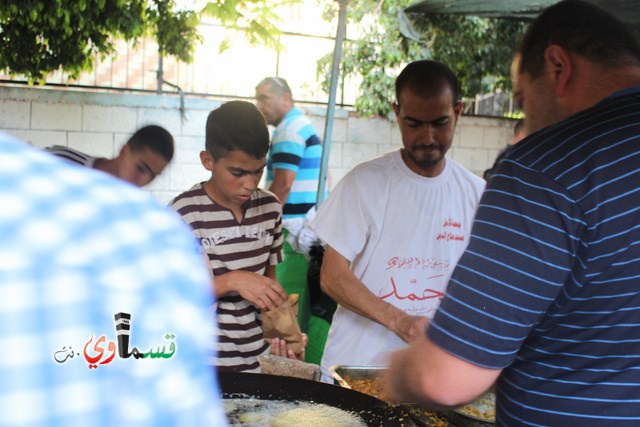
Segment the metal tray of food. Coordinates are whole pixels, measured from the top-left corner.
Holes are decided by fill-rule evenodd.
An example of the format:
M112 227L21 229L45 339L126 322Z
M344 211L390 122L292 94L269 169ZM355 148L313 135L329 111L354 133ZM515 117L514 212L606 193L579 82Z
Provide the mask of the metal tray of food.
M496 406L495 402L496 398L495 394L495 390L493 387L484 393L474 401L455 410L446 415L449 419L462 417L466 420L474 422L470 427L491 427L495 425L495 410ZM468 424L460 424L464 426Z
M493 388L473 402L455 410L434 412L425 410L415 405L398 405L420 426L441 427L493 427L495 423L495 394ZM377 379L386 371L386 367L373 367L336 365L329 368L334 379L340 386L353 389L386 401L382 388L382 383Z
M359 381L374 380L378 378L386 371L387 367L344 366L338 365L330 367L330 371L334 379L341 387L350 388ZM379 399L384 400L381 395L382 390L380 387L382 383L375 383L372 381L371 386L367 393Z
M380 376L386 371L386 367L339 366L334 366L329 369L334 379L340 386L353 389L360 392L374 396L381 400L386 401L382 387L382 381L379 380ZM435 411L429 411L414 405L405 404L393 405L406 416L418 427L457 427Z

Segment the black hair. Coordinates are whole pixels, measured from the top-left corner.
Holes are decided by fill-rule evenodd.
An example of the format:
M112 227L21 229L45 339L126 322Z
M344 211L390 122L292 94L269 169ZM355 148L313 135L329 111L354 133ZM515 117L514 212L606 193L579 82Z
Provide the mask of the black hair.
M206 124L206 149L216 160L225 156L231 151L240 150L258 159L265 157L269 148L269 131L264 118L253 104L245 101L230 101L210 112Z
M545 9L529 27L524 36L517 50L520 57L519 73L527 73L534 79L542 75L545 64L545 49L551 45L559 45L568 51L582 56L594 63L604 66L618 66L628 63L640 64L640 48L632 32L618 19L606 11L586 2L578 0L565 0Z
M127 142L127 144L133 152L141 151L142 149L146 148L160 155L168 162L172 160L174 153L174 139L170 132L160 126L154 125L149 125L141 128L132 135Z
M399 104L402 91L407 88L424 98L429 98L439 93L443 86L447 85L451 89L454 105L460 100L460 85L458 79L448 66L442 63L431 60L420 60L411 63L406 66L397 77L395 84L396 99Z

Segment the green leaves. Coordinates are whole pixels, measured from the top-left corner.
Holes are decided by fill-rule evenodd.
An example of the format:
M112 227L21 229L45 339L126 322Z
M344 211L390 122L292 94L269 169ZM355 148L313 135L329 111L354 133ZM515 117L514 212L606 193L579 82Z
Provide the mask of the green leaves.
M202 15L213 17L223 26L243 32L247 41L253 45L260 45L280 50L284 48L279 39L282 33L278 27L283 20L273 11L284 5L299 3L302 0L218 0L213 2L209 2L202 11ZM231 38L227 37L219 47L221 52L231 47Z
M174 0L100 0L94 1L80 0L72 2L61 0L47 0L31 1L28 8L23 0L1 0L0 5L0 44L3 48L0 52L0 68L8 68L12 74L22 74L32 82L43 82L47 75L60 69L71 77L77 77L81 72L93 68L95 54L110 55L114 53L113 40L120 38L130 42L148 33L156 36L162 54L174 55L182 60L190 60L199 37L196 28L199 19L193 11L175 11Z
M96 55L103 56L115 54L114 40L121 39L130 42L148 34L156 39L161 54L175 57L188 63L192 60L195 47L202 39L197 30L199 15L195 11L177 10L175 0L78 0L74 1L58 0L0 0L0 45L4 47L0 52L0 68L7 68L11 74L24 76L32 82L44 82L46 75L59 70L73 78L82 72L93 68ZM250 43L282 49L279 39L281 33L277 25L282 21L273 10L281 5L295 3L301 0L216 0L207 4L201 14L215 17L222 25L242 31ZM231 46L231 39L227 37L220 47L221 51Z
M147 8L147 15L151 34L158 40L159 50L162 55L174 56L185 62L191 62L195 45L201 41L201 37L197 31L196 27L199 21L197 14L192 11L180 11L174 12L175 6L174 0L152 0L155 4L156 8Z
M390 103L395 99L394 86L395 77L407 63L420 59L434 59L447 64L459 76L464 96L474 96L478 93L510 88L510 67L514 48L524 29L524 23L507 20L491 20L468 16L440 15L415 15L403 16L402 12L412 0L353 0L348 3L348 32L350 39L344 44L341 72L342 77L354 77L361 81L355 105L358 112L365 115L388 115L391 111ZM331 55L327 55L318 64L318 74L323 80L323 88L327 89L330 81ZM335 4L327 4L324 16L334 20L338 14Z

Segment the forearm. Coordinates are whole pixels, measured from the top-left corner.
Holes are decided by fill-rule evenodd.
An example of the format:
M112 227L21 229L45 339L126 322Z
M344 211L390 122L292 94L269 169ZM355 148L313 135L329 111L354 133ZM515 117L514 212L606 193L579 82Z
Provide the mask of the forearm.
M401 317L405 315L402 311L381 299L371 292L353 273L349 267L348 261L330 247L326 250L321 271L321 287L332 299L344 307L356 313L380 324L397 333Z
M374 295L363 283L356 279L352 280L347 277L339 277L333 276L329 278L321 279L321 284L323 291L329 295L332 299L344 307L372 320L388 327L386 320L386 314L391 308L389 304Z
M265 283L270 279L275 280L275 267L273 270L273 277L268 275L269 270L262 275L240 270L232 271L219 275L215 275L214 279L215 287L215 296L218 297L223 296L232 292L236 292L241 293L244 287L251 286L251 282L256 286L261 282Z
M237 270L215 276L215 293L216 297L220 297L232 292L237 292L241 297L257 306L260 310L267 311L275 308L281 305L287 298L286 293L277 281L267 276L247 271Z
M282 204L284 204L288 198L291 188L290 186L280 185L278 185L274 182L269 189L269 191L273 192L278 198Z
M426 345L422 340L418 340L419 345L408 348L394 353L391 360L390 371L387 377L387 393L392 400L398 402L418 402L426 408L435 409L444 409L446 406L436 397L430 389L425 378L428 374L427 363L418 363L416 356L427 358L424 353Z
M214 284L214 292L216 299L227 294L237 291L237 284L238 283L234 282L232 272L229 273L218 275L213 278Z
M275 194L283 205L285 204L287 200L294 182L296 176L296 172L291 170L283 169L274 169L274 177L269 190Z
M470 363L456 357L442 349L423 335L409 347L392 355L386 387L390 397L396 402L415 402L432 409L440 409L456 407L471 401L492 386L502 370L484 368Z

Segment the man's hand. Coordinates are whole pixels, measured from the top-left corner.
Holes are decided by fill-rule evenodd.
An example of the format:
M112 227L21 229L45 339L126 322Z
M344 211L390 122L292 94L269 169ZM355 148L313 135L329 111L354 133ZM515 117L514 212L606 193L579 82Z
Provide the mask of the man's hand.
M429 319L425 317L409 315L399 310L396 313L396 320L393 324L392 330L401 338L409 344L425 334L426 329L429 323Z

